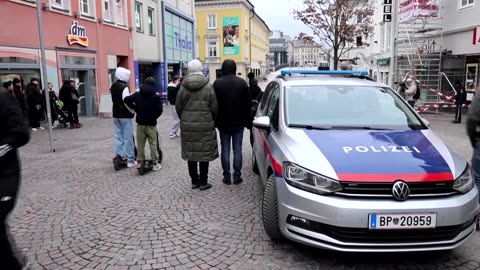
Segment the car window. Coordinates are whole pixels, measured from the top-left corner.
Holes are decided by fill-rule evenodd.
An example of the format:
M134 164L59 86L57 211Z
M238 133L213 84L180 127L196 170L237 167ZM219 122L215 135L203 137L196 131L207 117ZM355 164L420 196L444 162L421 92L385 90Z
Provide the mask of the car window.
M265 107L262 111L263 116L264 115L268 115L268 109L272 100L272 96L274 93L279 91L279 87L278 83L274 82L272 82L272 87L267 95L266 99L265 100Z
M374 129L421 129L426 128L420 120L392 89L386 87L366 86L336 85L327 85L323 86L317 85L315 86L293 86L285 88L286 119L287 125L305 125L325 127L332 127L336 126L349 127L366 127Z
M274 130L278 130L278 120L279 116L278 114L279 102L280 92L279 87L275 87L272 91L272 94L268 104L266 115L270 118L270 122Z
M265 91L263 95L259 106L262 113L263 114L266 105L269 97L272 91L271 91L274 85L273 81L272 83L271 83L267 86Z

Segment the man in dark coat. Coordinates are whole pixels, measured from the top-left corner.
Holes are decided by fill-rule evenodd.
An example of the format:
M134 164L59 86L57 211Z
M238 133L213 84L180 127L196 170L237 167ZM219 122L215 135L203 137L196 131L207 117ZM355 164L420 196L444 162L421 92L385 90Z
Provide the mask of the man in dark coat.
M203 66L199 60L194 59L188 63L188 75L183 81L176 99L176 110L180 118L181 132L182 159L188 161L189 174L191 178L193 189L200 188L200 190L205 190L213 187L208 182L208 174L209 162L218 158L218 145L215 124L218 113L217 100L211 84L207 78L202 73ZM198 172L198 162L200 169L200 175Z
M233 164L234 172L233 176L234 180L234 184L239 184L243 181L241 177L242 159L242 145L244 128L250 126L251 114L251 101L248 86L245 80L236 76L236 64L234 60L228 59L223 62L221 70L223 75L214 82L213 86L218 103L219 117L217 124L220 132L221 146L221 160L224 178L223 181L226 184L231 184L230 161L230 154L232 142L234 157Z
M249 123L247 127L250 131L250 143L253 148L253 140L254 140L252 128L252 123L254 119L257 109L263 93L261 89L258 85L258 81L255 77L254 73L250 72L247 76L249 79L249 90L252 104L251 109L251 117Z
M0 259L1 269L7 269L11 270L22 269L22 267L15 256L12 246L8 238L8 228L6 221L9 214L14 208L20 184L21 170L17 149L29 142L29 131L24 120L21 110L15 97L7 93L4 89L0 89L0 165L0 203Z
M20 106L22 112L27 123L28 115L28 110L25 98L25 96L24 92L22 88L22 84L20 79L16 78L14 78L13 81L13 91L17 99Z
M155 88L156 82L153 77L148 77L140 88L140 91L125 97L124 101L127 106L135 111L136 115L137 131L137 148L138 152L137 159L143 161L145 160L145 143L148 138L153 166L152 170L157 171L161 169L159 162L157 130L157 120L163 112L161 97L157 92Z
M42 94L39 88L39 80L36 78L32 78L30 82L26 87L27 100L28 108L28 113L30 125L33 131L37 131L38 128L45 129L40 126L40 122L42 115L43 101Z
M59 92L59 98L63 103L64 107L68 113L68 120L70 124L70 129L80 128L83 126L79 123L78 112L79 94L75 87L75 82L71 80L65 80Z
M455 84L455 89L457 93L455 97L455 103L456 107L455 120L451 122L456 123L461 123L461 118L463 106L466 102L467 95L465 87L464 87L460 81L456 81Z

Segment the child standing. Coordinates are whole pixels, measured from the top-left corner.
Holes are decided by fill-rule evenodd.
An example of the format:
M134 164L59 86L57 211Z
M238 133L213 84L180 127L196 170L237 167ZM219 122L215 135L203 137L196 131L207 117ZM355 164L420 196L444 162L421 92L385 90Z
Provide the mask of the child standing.
M155 87L156 82L152 76L145 79L144 84L140 87L140 91L124 98L124 103L136 112L137 134L138 159L142 161L145 160L145 146L147 139L150 147L153 166L154 171L161 169L161 165L159 164L157 130L156 128L157 120L163 112L163 108L160 95L156 92Z

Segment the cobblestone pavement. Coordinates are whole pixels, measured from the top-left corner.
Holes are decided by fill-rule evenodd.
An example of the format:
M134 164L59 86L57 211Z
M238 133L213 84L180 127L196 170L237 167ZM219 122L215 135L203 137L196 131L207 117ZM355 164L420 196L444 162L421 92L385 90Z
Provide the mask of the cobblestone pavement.
M158 128L165 157L162 170L139 177L134 169L127 169L117 172L113 170L111 159L113 144L113 127L111 119L84 119L84 128L77 130L55 130L56 153L49 153L48 134L45 130L34 133L31 143L21 150L24 173L23 184L17 206L10 218L11 229L19 248L26 254L34 269L336 269L480 269L480 239L478 235L464 246L451 252L407 254L343 254L316 249L289 242L272 243L264 232L260 217L261 188L257 177L251 172L249 143L246 135L244 147L244 182L239 186L226 186L221 183L221 167L218 159L211 164L210 177L213 188L207 191L191 190L186 163L180 159L180 141L167 138L170 116L166 113L161 118ZM453 148L467 158L471 153L463 126L451 124L447 116L426 115L436 130Z

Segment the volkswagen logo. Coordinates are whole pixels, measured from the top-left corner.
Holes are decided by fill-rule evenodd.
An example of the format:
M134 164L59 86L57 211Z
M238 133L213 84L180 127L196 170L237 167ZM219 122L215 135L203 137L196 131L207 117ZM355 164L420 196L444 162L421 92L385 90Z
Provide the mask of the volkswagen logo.
M407 184L403 181L397 181L393 184L392 193L394 198L399 201L403 201L407 199L408 198L410 194L410 190Z

